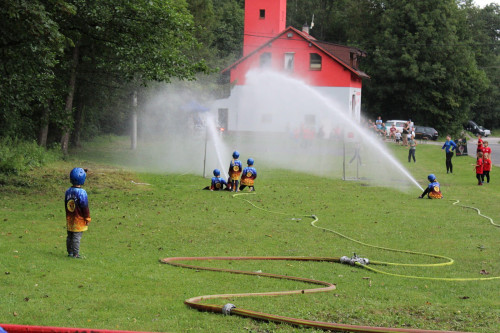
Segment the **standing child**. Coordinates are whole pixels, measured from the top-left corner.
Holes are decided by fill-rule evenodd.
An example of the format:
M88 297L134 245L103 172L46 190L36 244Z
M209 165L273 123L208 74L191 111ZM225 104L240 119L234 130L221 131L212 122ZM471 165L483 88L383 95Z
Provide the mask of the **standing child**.
M85 183L86 175L86 171L81 168L74 168L70 173L70 181L73 186L68 189L65 194L65 204L67 228L67 239L66 241L68 256L75 258L81 258L79 253L80 243L82 237L83 231L86 231L91 220L88 204L88 199L86 191L80 187Z
M255 179L257 178L257 172L255 168L253 167L254 161L251 157L247 161L248 166L244 169L243 170L241 178L241 185L238 190L242 190L247 186L249 187L250 191L255 191L254 184Z
M483 160L483 171L482 180L483 184L484 182L485 176L488 184L490 182L490 178L491 164L492 164L489 153L484 153Z
M408 142L409 147L408 162L412 162L411 161L412 156L415 164L416 162L415 156L416 146L417 144L414 138L414 134L413 136L412 134Z
M477 145L477 152L482 152L483 144L482 136L481 135L477 135L478 140Z
M238 151L234 151L232 155L233 159L231 160L228 175L229 173L229 181L228 181L230 188L231 191L238 192L238 188L240 177L242 170L242 165L240 160L238 160L238 159L240 155Z
M483 141L483 144L482 149L483 155L488 154L489 159L491 156L491 147L490 149L488 141Z
M476 176L476 177L478 181L478 185L482 185L483 183L482 179L483 177L483 153L481 152L477 152L477 160L475 165L473 164L475 166Z
M401 141L401 132L397 130L396 129L395 137L396 143L399 145Z

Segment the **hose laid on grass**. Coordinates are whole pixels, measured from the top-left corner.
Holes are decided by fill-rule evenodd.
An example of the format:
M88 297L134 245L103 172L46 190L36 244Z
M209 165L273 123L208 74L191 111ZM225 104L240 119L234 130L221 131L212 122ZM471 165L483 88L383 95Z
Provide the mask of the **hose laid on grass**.
M430 257L444 260L444 262L438 263L419 264L405 263L396 263L370 260L371 264L391 266L420 267L440 267L454 265L454 259L444 256L435 254L406 250L396 249L365 243L343 234L334 230L318 226L316 224L320 219L315 215L300 215L314 219L312 220L311 225L316 228L333 233L338 236L360 245L387 251ZM374 268L369 265L363 265L359 263L353 263L357 266L365 268L376 273L399 277L418 279L450 281L483 281L500 279L500 276L473 278L456 278L428 277L407 275L392 273L377 269ZM282 215L287 215L286 213L276 212L259 207L249 200L245 199L241 199L252 205L254 207L267 212ZM494 225L496 225L491 218L480 213L478 208L466 206L461 207L475 209L479 215L487 219ZM233 195L233 197L248 194L256 194L254 193L241 193ZM458 199L454 204L459 203Z
M315 220L311 222L311 225L319 229L330 232L356 243L364 246L388 251L395 252L404 253L442 259L447 260L441 263L427 264L396 263L371 260L370 261L371 264L390 266L422 267L439 267L453 265L454 263L454 259L448 257L435 254L406 250L395 249L369 244L357 240L342 234L334 230L317 226L315 223L320 220L314 215ZM399 277L429 280L452 281L483 281L500 279L500 276L485 277L477 278L454 278L432 277L397 274L388 272L371 267L373 266L355 263L355 265L377 273L382 274Z
M238 308L232 304L221 305L207 304L200 304L203 300L214 299L225 299L233 297L264 296L275 296L312 293L327 292L335 289L335 285L328 282L298 277L287 276L269 273L255 272L182 264L177 261L246 260L279 260L329 262L340 263L343 258L333 257L173 257L164 259L160 262L171 265L199 270L205 270L238 274L264 276L274 278L292 280L326 286L321 288L255 293L222 294L199 296L185 300L185 304L195 309L217 313L232 314L255 319L284 323L300 326L345 332L359 332L363 333L386 332L430 333L435 332L446 333L461 333L454 331L444 331L364 326L324 322L301 319L276 315ZM416 264L394 263L378 261L370 261L370 264L379 265L409 266L418 267L436 267L453 265L454 259L439 255L414 251L395 249L373 245L362 242L333 230L317 226L318 217L314 215L301 215L313 219L311 225L322 230L331 232L341 237L364 246L390 251L431 257L445 260L441 263L429 264ZM483 278L439 278L404 275L386 272L369 266L367 262L359 261L355 259L365 259L354 257L351 264L360 267L365 268L374 272L399 277L446 281L479 281L500 279L500 276ZM285 213L271 211L258 206L249 200L242 199L258 209L275 214L289 215ZM495 225L493 220L481 214L477 208L478 214L489 219ZM236 197L243 194L236 194L232 197Z
M222 305L208 304L201 304L200 302L210 299L224 299L236 297L263 296L277 296L297 294L304 294L326 292L336 289L334 284L328 282L304 278L267 273L208 267L199 266L180 263L178 261L244 260L276 260L299 261L333 262L339 263L341 258L331 257L171 257L160 260L163 263L180 267L202 270L261 276L298 281L325 286L320 288L283 291L252 293L242 293L207 295L194 297L187 299L184 303L192 308L204 311L242 316L243 317L289 324L299 326L344 332L375 333L393 332L410 333L464 333L462 332L396 328L353 325L315 321L282 316L245 309L239 308L231 304Z
M456 205L460 207L466 208L474 210L478 213L478 215L490 221L491 224L497 227L500 227L500 225L495 223L492 218L489 217L485 215L481 214L480 210L478 208L471 206L462 205L458 205L458 204L460 201L461 200L454 199L452 199L456 201L451 205Z

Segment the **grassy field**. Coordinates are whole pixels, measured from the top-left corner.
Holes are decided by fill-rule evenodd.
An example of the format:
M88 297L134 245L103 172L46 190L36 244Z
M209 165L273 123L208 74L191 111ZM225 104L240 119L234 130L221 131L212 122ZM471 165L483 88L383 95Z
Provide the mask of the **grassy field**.
M168 332L289 332L301 330L291 326L196 311L184 306L183 300L200 295L301 289L313 286L297 282L173 267L160 263L159 259L175 256L351 256L353 252L373 260L400 263L438 263L444 260L388 251L362 245L312 227L308 218L294 219L299 216L315 214L319 219L317 226L331 229L368 244L447 256L455 260L454 265L439 267L379 267L388 273L435 278L479 278L500 276L500 230L472 210L452 205L454 198L464 205L475 206L500 225L498 167L492 170L492 184L477 187L471 157L454 157L454 174L445 174L444 154L438 145L424 144L417 146L417 163L405 164L407 152L403 147L391 146L393 153L425 187L427 174L435 173L442 186L445 200L418 200L419 188L405 193L389 188L367 186L363 181L347 182L256 165L259 171L256 194L244 197L265 210L258 209L228 193L200 191L210 181L199 176L133 171L135 166L118 163L131 153L124 138L108 138L87 145L85 150L75 151L71 160L55 163L22 176L4 179L0 186L0 323ZM500 280L478 281L450 281L404 278L371 272L365 269L332 263L273 262L265 261L245 262L231 261L202 263L209 266L284 274L333 282L338 287L335 291L321 294L230 299L238 307L300 318L360 325L482 332L500 332ZM82 239L81 252L87 259L79 260L66 257L63 194L69 185L68 174L75 165L90 168L84 188L88 191L92 222Z

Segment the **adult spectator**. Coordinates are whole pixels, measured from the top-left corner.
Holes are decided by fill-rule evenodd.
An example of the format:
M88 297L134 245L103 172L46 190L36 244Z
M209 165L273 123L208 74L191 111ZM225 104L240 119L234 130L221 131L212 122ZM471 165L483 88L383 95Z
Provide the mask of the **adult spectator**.
M447 173L452 173L453 171L452 159L454 150L458 147L457 146L453 140L452 141L450 135L447 135L446 140L443 146L442 145L442 149L445 149L446 155L446 167Z
M382 123L382 124L379 130L379 134L380 134L382 138L385 138L387 134L387 129L385 123Z
M409 122L410 121L407 121L404 126L402 132L402 137L403 145L406 146L408 145L408 134L410 133Z

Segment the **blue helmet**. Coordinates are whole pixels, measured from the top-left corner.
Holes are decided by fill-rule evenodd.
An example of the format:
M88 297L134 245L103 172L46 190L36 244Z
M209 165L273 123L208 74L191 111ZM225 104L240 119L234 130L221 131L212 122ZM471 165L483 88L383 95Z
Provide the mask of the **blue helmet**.
M232 155L233 158L235 159L239 158L240 154L238 151L234 151Z
M213 175L216 176L220 176L220 170L218 169L214 169L213 171Z
M253 158L249 158L247 161L248 166L249 165L253 165L254 163L254 159Z
M432 182L436 180L436 176L433 174L429 174L428 177L427 177L430 182Z
M80 168L75 168L71 170L70 175L70 180L71 184L76 185L83 185L85 181L86 177L86 173L84 169Z

